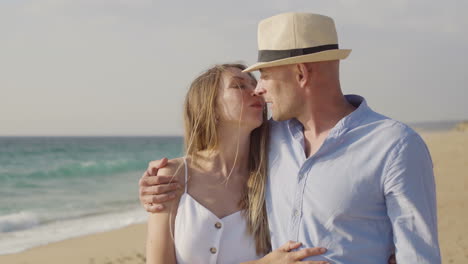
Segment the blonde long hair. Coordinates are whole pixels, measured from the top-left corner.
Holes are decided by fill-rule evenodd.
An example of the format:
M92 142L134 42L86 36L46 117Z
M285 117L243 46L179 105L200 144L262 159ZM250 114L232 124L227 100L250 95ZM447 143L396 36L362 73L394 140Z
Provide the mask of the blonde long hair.
M184 110L185 138L184 138L186 155L193 156L200 151L217 149L218 145L218 139L216 107L216 100L222 77L228 68L237 68L243 70L247 67L241 64L224 64L217 65L207 70L195 79L192 83L185 99ZM265 197L267 166L267 161L268 133L267 113L265 108L263 115L264 121L261 126L253 130L250 137L249 162L248 166L249 176L245 190L240 205L247 220L249 233L254 236L257 254L265 254L271 251L270 237L266 212ZM249 73L250 76L255 79L253 75Z

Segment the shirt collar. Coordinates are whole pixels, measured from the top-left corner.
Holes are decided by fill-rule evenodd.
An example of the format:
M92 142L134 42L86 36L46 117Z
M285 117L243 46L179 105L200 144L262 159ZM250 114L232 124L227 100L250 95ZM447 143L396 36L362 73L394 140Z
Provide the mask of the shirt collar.
M351 94L345 95L345 99L356 108L353 112L341 119L330 132L329 137L338 137L345 133L349 130L357 126L364 117L368 115L371 110L366 101L364 97L358 95ZM294 118L287 121L290 132L295 138L303 137L303 125L296 119Z

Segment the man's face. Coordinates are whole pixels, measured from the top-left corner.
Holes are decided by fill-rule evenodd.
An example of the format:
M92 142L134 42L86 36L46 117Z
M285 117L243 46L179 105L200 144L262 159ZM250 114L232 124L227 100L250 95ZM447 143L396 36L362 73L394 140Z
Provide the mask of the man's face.
M265 101L269 104L273 119L279 121L287 120L297 116L299 107L300 109L300 98L298 82L296 81L294 69L294 65L287 65L285 66L281 66L265 68L260 70L261 75L256 87L255 93L264 97Z

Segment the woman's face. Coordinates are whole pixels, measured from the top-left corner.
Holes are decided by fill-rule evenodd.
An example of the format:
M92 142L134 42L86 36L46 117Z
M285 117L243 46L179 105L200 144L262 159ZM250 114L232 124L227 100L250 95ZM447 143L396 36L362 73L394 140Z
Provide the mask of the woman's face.
M260 126L263 121L263 112L265 105L264 99L259 96L254 96L254 92L257 82L247 73L243 73L241 69L232 67L229 68L223 73L220 85L220 89L217 100L217 115L219 119L218 123L225 125L232 125L244 127L252 130Z

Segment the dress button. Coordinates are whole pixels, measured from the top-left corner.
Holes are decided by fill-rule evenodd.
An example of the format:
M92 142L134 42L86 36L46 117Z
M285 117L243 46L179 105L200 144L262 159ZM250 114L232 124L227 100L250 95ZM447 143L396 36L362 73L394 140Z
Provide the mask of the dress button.
M218 229L220 229L222 226L223 225L219 222L216 222L214 226Z
M215 247L211 247L210 250L210 251L212 254L216 254L217 250Z

